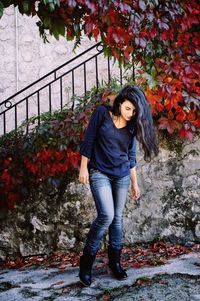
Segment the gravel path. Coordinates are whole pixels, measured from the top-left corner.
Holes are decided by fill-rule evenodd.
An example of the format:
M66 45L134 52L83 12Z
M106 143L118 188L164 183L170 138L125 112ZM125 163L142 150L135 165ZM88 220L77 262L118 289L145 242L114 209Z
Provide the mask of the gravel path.
M144 268L131 268L127 270L128 276L127 280L119 281L115 280L112 276L105 271L94 271L93 282L90 287L84 287L79 283L78 274L78 268L72 268L62 271L56 268L36 268L30 267L23 270L16 270L0 269L0 301L26 301L28 300L39 301L107 301L111 300L118 301L200 301L200 253L190 253L168 261L167 263L161 266Z

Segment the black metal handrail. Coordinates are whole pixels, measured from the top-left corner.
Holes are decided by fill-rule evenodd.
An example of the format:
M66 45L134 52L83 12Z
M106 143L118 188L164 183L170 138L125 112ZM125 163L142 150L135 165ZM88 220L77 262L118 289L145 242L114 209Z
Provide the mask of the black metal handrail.
M33 86L50 75L53 74L54 74L56 80L56 71L57 71L62 68L68 64L72 62L83 55L96 47L100 46L101 44L101 42L98 43L92 46L83 52L79 54L75 57L66 62L50 72L46 74L42 77L32 83L19 91L11 96L7 98L7 99L0 103L0 105L4 104L4 103L9 101L11 99L20 94L29 88ZM103 50L100 50L100 52L103 52Z
M59 104L54 105L56 110L63 108L64 104L63 93L64 95L64 80L67 80L67 84L70 89L71 86L71 98L75 95L76 78L75 73L78 69L83 71L83 88L80 93L81 95L86 94L88 87L88 78L87 69L88 63L92 63L94 60L94 68L95 78L93 86L98 88L100 79L98 60L98 57L103 53L103 49L101 46L101 42L99 42L58 67L32 83L29 85L0 103L0 124L2 124L2 129L0 126L0 134L5 134L11 130L16 130L25 119L27 122L30 117L34 116L38 117L38 123L40 123L40 115L44 112L52 112L53 106L53 94L52 90L53 84L56 84L57 89L56 100L59 94L60 99ZM107 76L104 73L103 80L107 77L107 81L110 82L112 74L111 69L111 59L108 57L106 62ZM119 80L122 84L122 69L119 67ZM84 55L89 54L89 52L95 50L96 54L91 54L89 58L88 57L84 59ZM67 71L63 70L71 64L76 62L76 66L70 67ZM53 75L53 79L49 79L47 83L43 82ZM30 108L36 107L35 112L31 112ZM23 116L19 122L19 112ZM77 63L79 59L83 61ZM59 70L62 74L57 74ZM41 108L42 104L43 99L43 109ZM32 88L34 91L29 92ZM26 111L22 114L23 109ZM70 78L66 78L66 76L70 76ZM42 86L38 87L41 83ZM27 131L29 130L27 126Z

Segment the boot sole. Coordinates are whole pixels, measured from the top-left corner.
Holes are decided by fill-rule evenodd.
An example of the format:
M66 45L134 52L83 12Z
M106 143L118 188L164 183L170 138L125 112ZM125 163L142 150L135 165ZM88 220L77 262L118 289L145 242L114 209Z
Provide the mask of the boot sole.
M79 280L81 283L82 284L86 287L89 287L91 284L92 283L88 284L84 283L79 277Z
M113 276L113 278L115 278L117 280L122 281L128 278L128 275L122 278L115 277L117 276L115 274L110 267L107 268L107 273Z

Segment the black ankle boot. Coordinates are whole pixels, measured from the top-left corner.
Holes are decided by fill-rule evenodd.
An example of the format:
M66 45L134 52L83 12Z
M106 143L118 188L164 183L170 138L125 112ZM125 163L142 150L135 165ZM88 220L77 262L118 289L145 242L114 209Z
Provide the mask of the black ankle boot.
M82 284L86 286L90 286L91 284L91 276L92 266L95 259L96 255L92 255L84 251L82 256L80 258L80 266L79 277Z
M114 276L119 280L120 280L124 279L128 277L126 271L121 267L120 263L121 251L123 249L114 249L110 247L108 249L109 267L113 273Z

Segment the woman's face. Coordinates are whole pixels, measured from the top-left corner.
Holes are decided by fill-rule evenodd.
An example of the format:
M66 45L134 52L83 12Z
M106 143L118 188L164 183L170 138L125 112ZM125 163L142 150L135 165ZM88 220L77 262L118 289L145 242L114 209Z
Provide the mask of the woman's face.
M121 117L126 121L130 121L134 116L136 112L136 108L135 107L129 100L125 100L121 105L120 103L120 109Z

